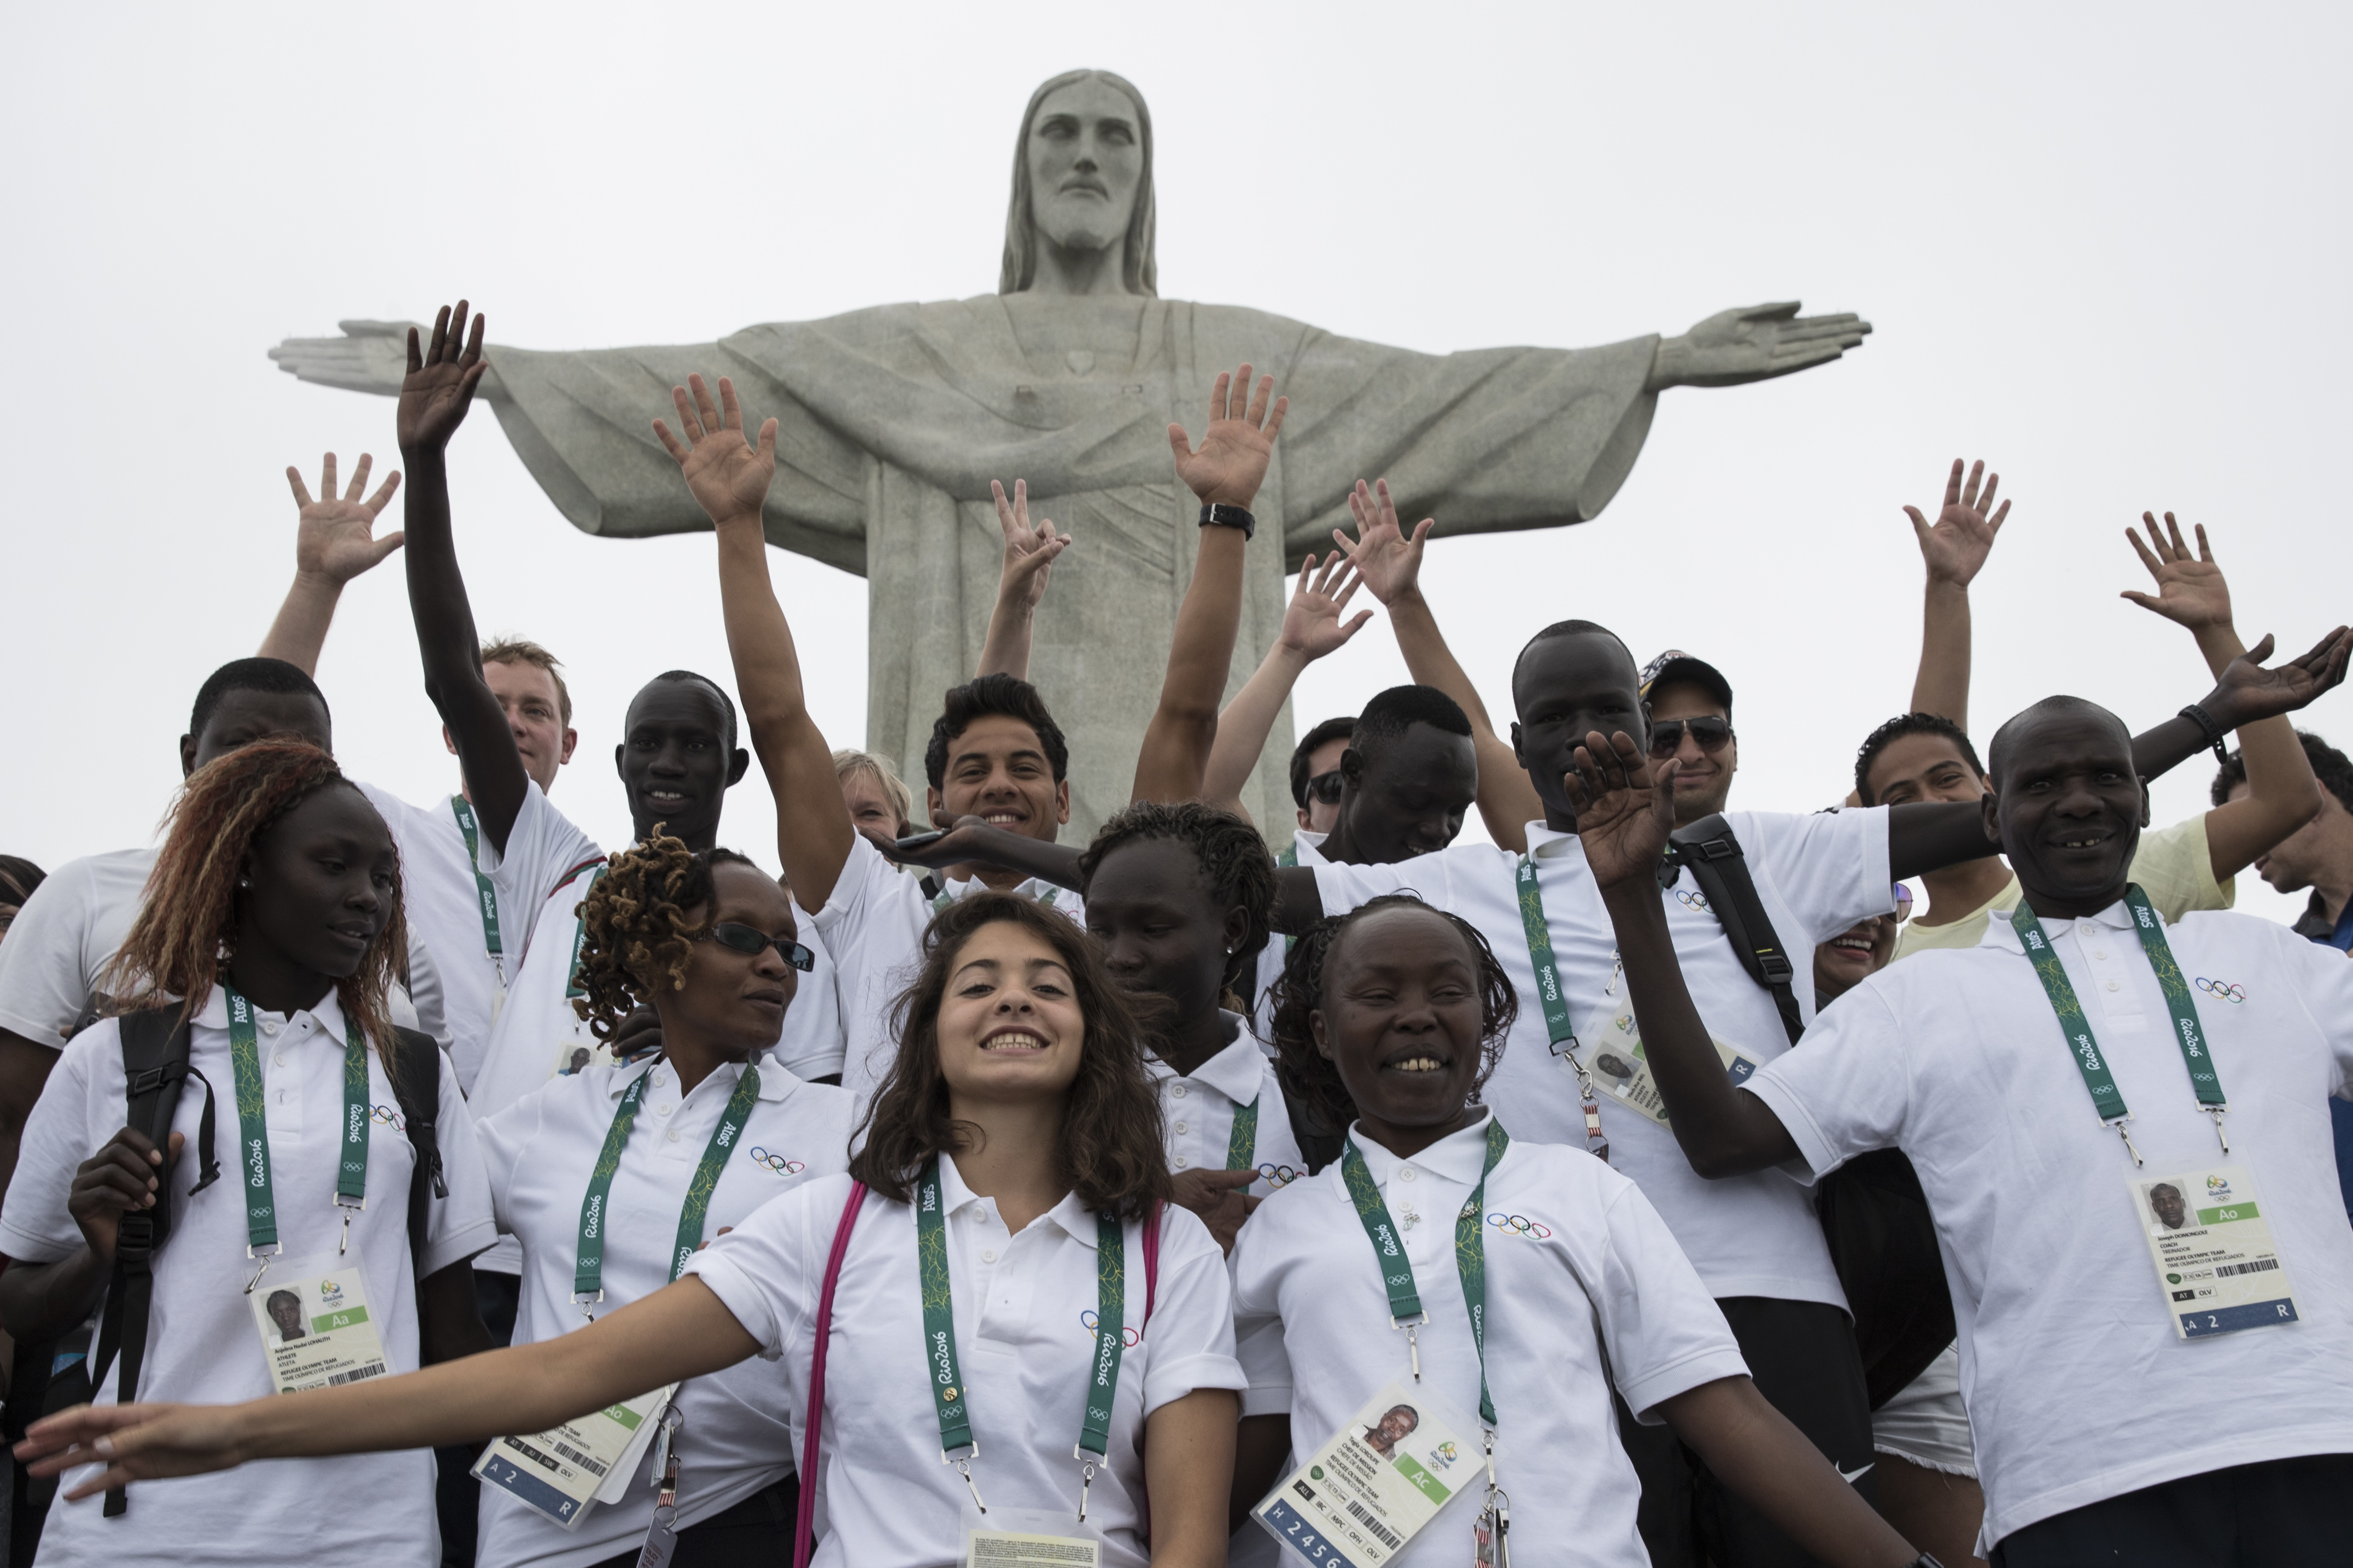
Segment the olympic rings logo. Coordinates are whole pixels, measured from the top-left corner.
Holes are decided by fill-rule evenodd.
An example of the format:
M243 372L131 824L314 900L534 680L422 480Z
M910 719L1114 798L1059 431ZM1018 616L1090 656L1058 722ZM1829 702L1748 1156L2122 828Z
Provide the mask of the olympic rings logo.
M370 1120L378 1124L405 1130L405 1121L396 1108L375 1103L370 1109Z
M804 1163L786 1158L754 1145L746 1152L753 1162L777 1175L793 1175L800 1173L807 1168Z
M2194 981L2199 991L2235 1005L2245 1002L2246 994L2242 986L2235 984L2211 980L2201 976Z
M1091 1338L1098 1337L1100 1318L1096 1310L1085 1309L1080 1315L1080 1321ZM1122 1327L1121 1334L1123 1349L1135 1349L1141 1342L1141 1330Z
M1553 1234L1549 1227L1522 1215L1491 1212L1485 1216L1487 1225L1504 1235L1525 1236L1539 1241L1548 1239Z
M1306 1173L1290 1166L1268 1163L1261 1163L1256 1167L1257 1174L1272 1188L1282 1188L1295 1180Z
M1694 890L1678 888L1674 891L1674 898L1686 909L1704 913L1712 913L1712 907L1702 894Z

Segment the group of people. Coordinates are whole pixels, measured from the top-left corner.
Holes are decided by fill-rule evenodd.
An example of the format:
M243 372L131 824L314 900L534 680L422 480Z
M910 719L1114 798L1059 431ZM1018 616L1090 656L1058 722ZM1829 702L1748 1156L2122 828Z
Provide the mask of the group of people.
M536 642L480 637L462 576L444 456L483 374L481 320L462 302L409 342L394 479L301 479L295 582L262 647L199 688L163 843L39 870L0 858L0 1325L13 1337L14 1562L548 1566L1556 1563L1722 1568L2318 1563L2342 1554L2337 1498L2353 1479L2353 1231L2334 1131L2353 1060L2353 764L2289 719L2344 679L2353 630L2291 660L2242 647L2206 538L2147 518L2144 605L2192 634L2212 685L2139 733L2087 699L2054 695L1971 740L1968 593L2010 508L1957 461L1936 515L1911 512L1928 571L1923 657L1909 710L1863 738L1844 805L1795 815L1728 809L1739 756L1727 677L1679 649L1645 662L1592 620L1536 629L1516 661L1501 733L1417 586L1429 523L1405 528L1386 483L1358 485L1331 554L1305 561L1275 644L1229 702L1251 508L1289 407L1248 365L1215 379L1199 442L1170 426L1174 471L1199 503L1199 546L1124 811L1068 845L1070 745L1027 673L1030 620L1071 539L999 487L1005 570L979 669L944 697L915 800L894 759L835 748L815 725L762 531L777 432L696 376L653 426L712 526L733 680L670 669L630 698L615 758L633 841L594 844L551 799L576 741L560 662ZM397 549L458 792L419 807L343 775L314 668L343 585ZM1382 606L1415 681L1307 731L1290 760L1297 824L1252 823L1239 799L1302 670L1361 630L1360 591ZM775 801L781 879L723 845L722 806L756 762ZM2147 781L2211 749L2221 762L2210 812L2153 827ZM2225 911L2248 868L2313 900L2295 931ZM398 488L401 539L373 527Z

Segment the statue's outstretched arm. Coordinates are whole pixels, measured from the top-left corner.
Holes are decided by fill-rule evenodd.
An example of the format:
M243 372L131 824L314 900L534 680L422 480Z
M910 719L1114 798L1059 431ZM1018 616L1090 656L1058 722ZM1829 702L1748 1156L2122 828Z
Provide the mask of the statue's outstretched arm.
M1683 335L1660 340L1646 391L1654 392L1679 385L1725 386L1774 378L1832 361L1859 345L1873 330L1871 324L1853 313L1798 317L1799 300L1724 310L1700 322Z
M289 338L268 352L281 370L307 382L379 395L398 396L406 368L406 339L411 330L425 331L420 322L348 320L338 322L343 338Z

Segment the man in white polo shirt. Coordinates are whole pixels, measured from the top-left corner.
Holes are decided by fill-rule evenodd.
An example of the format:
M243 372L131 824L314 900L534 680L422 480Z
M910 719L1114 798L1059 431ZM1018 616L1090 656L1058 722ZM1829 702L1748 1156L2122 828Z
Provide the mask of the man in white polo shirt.
M1752 1180L1778 1165L1809 1184L1867 1151L1900 1147L1913 1162L1934 1214L1960 1328L1960 1367L1988 1505L1980 1543L2000 1568L2109 1562L2252 1568L2335 1561L2343 1555L2342 1495L2353 1480L2353 1242L2337 1203L2327 1100L2353 1076L2353 966L2271 923L2226 912L2196 912L2169 926L2127 879L2148 805L2131 737L2113 714L2075 698L2052 698L2010 721L1995 738L1983 816L2020 879L2025 900L1969 952L1931 951L1862 983L1826 1013L1804 1043L1735 1087L1722 1073L1700 1016L1672 979L1679 945L1622 889L1612 907L1658 1082L1692 1163L1719 1179ZM1629 744L1586 806L1595 860L1631 864L1663 838L1664 803ZM2353 633L2325 645L2341 670Z

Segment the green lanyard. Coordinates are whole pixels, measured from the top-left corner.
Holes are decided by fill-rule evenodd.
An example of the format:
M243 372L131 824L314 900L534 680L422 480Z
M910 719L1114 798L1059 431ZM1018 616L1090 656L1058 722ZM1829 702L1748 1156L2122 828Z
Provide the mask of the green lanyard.
M1595 1085L1581 1058L1549 934L1534 855L1522 854L1515 871L1515 890L1552 1054L1567 1059L1578 1083L1588 1152L1607 1161L1609 1145L1601 1127Z
M602 1277L610 1189L653 1068L649 1068L634 1079L623 1095L595 1165L581 1205L575 1261L574 1300L589 1318L588 1308L603 1300ZM748 1063L726 1102L690 1184L680 1219L668 1277L673 1283L702 1242L709 1205L724 1165L757 1100L760 1082L757 1068Z
M248 1000L223 981L240 1131L247 1202L249 1258L264 1256L264 1249L282 1249L279 1235L266 1117L266 1094L252 1006ZM347 1019L344 1066L344 1109L342 1152L338 1168L335 1202L343 1212L346 1245L352 1210L364 1207L370 1139L371 1091L366 1048L355 1026Z
M453 795L449 801L467 848L469 866L476 883L486 952L497 967L501 989L506 985L496 893L491 879L479 869L479 827L474 811L462 795Z
M1255 1098L1248 1105L1237 1105L1230 1131L1225 1168L1229 1172L1253 1169L1256 1165L1255 1144L1261 1099Z
M596 883L606 873L607 866L599 865L590 877L587 885L582 889L581 902L575 920L575 933L572 950L565 996L567 1000L586 997L587 993L580 979L580 963L586 939L586 902Z
M1407 1330L1414 1380L1420 1382L1417 1329L1428 1320L1401 1238L1352 1135L1344 1145L1342 1170L1345 1184L1382 1267L1393 1326ZM1484 1184L1509 1144L1509 1135L1491 1113L1482 1177L1455 1219L1455 1257L1481 1370L1480 1415L1491 1432L1498 1424L1486 1377L1483 1352L1485 1296L1483 1239Z
M2039 920L2023 900L2013 912L2011 923L2056 1013L2079 1071L2102 1121L2118 1131L2137 1166L2143 1163L2126 1131L2131 1116L2061 962ZM2222 1119L2229 1108L2189 990L2166 941L2160 919L2137 884L2128 884L2124 898L2133 915L2136 932L2156 974L2199 1105L2212 1118L2223 1152L2230 1152Z
M952 1285L936 1156L923 1168L917 1195L918 1258L926 1361L940 1434L943 1463L955 1463L983 1516L987 1510L973 1481L970 1466L979 1452L969 1417L969 1390L962 1379L955 1339ZM1098 1215L1098 1302L1092 1369L1087 1383L1082 1427L1073 1456L1083 1464L1079 1520L1086 1518L1087 1489L1105 1457L1123 1352L1125 1248L1123 1225L1114 1214ZM951 1458L958 1448L970 1451L961 1459Z

